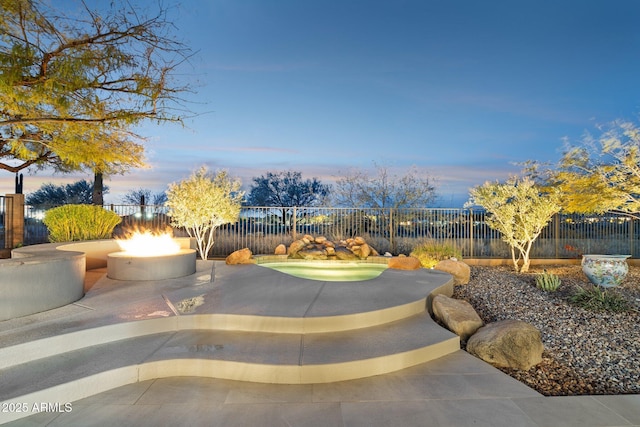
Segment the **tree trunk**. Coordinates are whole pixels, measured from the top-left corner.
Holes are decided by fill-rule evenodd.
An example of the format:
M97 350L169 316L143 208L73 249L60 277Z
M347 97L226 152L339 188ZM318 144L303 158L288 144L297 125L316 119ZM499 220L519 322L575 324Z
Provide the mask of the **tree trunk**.
M92 197L92 204L102 206L104 205L103 192L103 174L99 172L95 172L94 177L94 181Z

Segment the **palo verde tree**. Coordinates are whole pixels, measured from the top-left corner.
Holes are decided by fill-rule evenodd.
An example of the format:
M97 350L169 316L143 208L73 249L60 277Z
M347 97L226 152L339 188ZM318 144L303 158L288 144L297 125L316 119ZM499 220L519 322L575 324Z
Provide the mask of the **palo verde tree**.
M121 173L144 164L143 137L131 130L145 120L181 122L179 94L189 89L174 82L177 67L190 57L190 50L172 36L172 27L165 8L150 16L126 1L96 2L93 10L86 1L71 2L77 6L72 16L51 8L53 3L37 0L0 0L0 168L14 173L29 167L51 167L60 171L87 169L96 174L96 186L101 183L103 174Z
M167 200L168 214L172 219L172 225L185 228L190 237L195 238L201 259L206 260L214 242L214 234L217 227L224 224L237 221L239 214L244 193L240 191L241 184L239 180L232 179L225 171L221 171L214 175L205 167L202 167L188 178L180 182L170 184L167 193Z
M510 246L513 264L516 271L527 272L530 264L530 252L533 243L555 214L561 209L559 192L553 188L544 188L536 184L532 178L528 177L521 178L513 177L503 183L495 182L487 182L470 190L470 199L467 206L480 206L488 212L486 219L487 225L501 233L503 241Z
M563 197L563 211L570 213L596 213L613 212L635 217L639 217L640 209L640 130L635 124L628 122L615 122L602 129L600 137L594 137L588 134L583 138L581 146L568 146L557 169L549 171L550 184L560 189Z

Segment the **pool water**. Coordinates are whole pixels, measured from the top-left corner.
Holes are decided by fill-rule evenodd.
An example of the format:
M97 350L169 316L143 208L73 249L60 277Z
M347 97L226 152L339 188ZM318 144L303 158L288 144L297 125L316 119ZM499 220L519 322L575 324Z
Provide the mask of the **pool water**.
M372 279L379 276L387 268L387 264L347 262L313 261L307 262L271 262L258 265L269 268L297 277L310 280L327 281L363 281Z

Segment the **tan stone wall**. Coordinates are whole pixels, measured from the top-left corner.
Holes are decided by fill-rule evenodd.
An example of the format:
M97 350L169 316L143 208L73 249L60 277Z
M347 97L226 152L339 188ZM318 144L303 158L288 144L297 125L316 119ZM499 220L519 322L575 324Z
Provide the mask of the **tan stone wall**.
M4 247L11 249L20 246L24 243L24 194L7 194L5 197L5 207L6 211L5 216L5 240Z

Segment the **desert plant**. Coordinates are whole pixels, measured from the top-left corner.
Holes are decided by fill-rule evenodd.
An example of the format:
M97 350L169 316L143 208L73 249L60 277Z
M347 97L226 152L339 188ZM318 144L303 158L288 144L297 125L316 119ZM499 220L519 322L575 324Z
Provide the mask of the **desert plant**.
M623 312L630 310L631 306L627 300L621 295L613 291L609 291L599 286L590 286L588 287L579 287L577 291L570 297L570 302L587 310L600 311Z
M470 201L466 204L481 206L490 214L485 218L488 226L502 233L502 240L511 247L511 256L515 270L523 273L528 271L530 263L530 256L532 245L555 214L560 211L559 194L554 188L544 189L538 186L532 178L526 176L522 178L512 177L504 183L495 183L487 182L470 190Z
M241 185L240 181L233 179L224 171L219 172L214 176L206 167L202 167L187 179L177 183L170 184L167 194L168 215L172 217L172 225L179 227L184 227L190 237L195 237L199 255L205 261L214 243L214 232L220 225L237 221L239 215L243 194L240 190Z
M446 243L430 242L426 242L414 248L411 252L410 255L420 260L421 264L424 268L433 268L440 261L452 258L462 259L462 254L460 250L454 246Z
M121 219L116 213L106 210L99 206L91 205L65 205L46 211L43 222L47 226L49 233L49 240L52 242L58 242L88 240L92 240L110 238L116 225L121 222Z
M543 273L538 274L536 277L536 286L537 288L547 292L554 292L558 289L561 284L561 279L556 274L549 273L545 270L543 270Z

